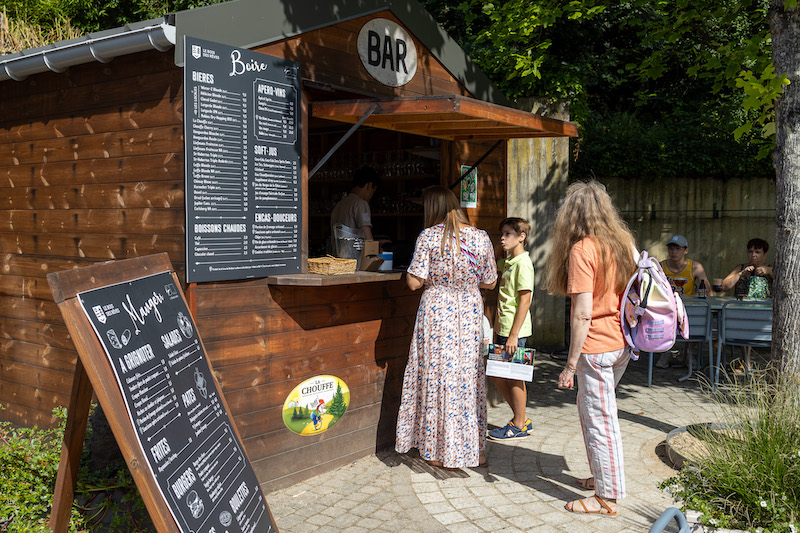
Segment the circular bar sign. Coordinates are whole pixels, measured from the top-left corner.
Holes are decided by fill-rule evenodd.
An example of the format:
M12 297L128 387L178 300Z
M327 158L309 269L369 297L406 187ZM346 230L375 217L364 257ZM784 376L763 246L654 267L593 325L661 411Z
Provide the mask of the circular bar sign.
M393 87L403 86L412 80L416 72L417 66L417 52L413 39L401 26L390 20L382 18L376 18L367 22L360 31L357 43L358 52L363 65L369 74L382 84Z

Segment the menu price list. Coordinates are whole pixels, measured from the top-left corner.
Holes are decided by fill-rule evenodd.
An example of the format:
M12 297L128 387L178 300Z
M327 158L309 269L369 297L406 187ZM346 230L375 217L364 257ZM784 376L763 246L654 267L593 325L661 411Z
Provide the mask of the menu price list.
M299 65L295 62L186 36L185 91L191 109L186 114L187 282L217 281L301 272L300 231L301 223L300 164L301 148L298 135Z
M276 530L256 478L213 381L208 379L211 371L194 323L171 275L166 272L80 293L78 298L102 345L116 377L142 452L163 497L181 531L198 533L271 532Z
M295 143L297 131L296 112L297 93L294 86L265 79L257 79L254 84L255 106L255 136L261 140L272 140L284 143Z

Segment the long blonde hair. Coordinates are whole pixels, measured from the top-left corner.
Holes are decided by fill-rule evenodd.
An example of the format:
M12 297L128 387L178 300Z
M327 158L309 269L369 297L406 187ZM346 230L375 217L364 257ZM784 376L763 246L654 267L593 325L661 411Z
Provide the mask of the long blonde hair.
M599 250L601 276L597 288L602 294L611 289L617 293L622 292L636 268L632 249L635 245L635 239L627 224L622 218L602 184L593 180L588 182L578 182L570 185L557 213L550 241L550 251L545 264L545 288L552 294L567 295L568 268L569 256L572 246L587 237L591 238ZM616 265L615 274L612 279L610 265Z
M457 198L451 190L445 187L436 185L425 188L423 192L424 222L426 229L440 223L444 223L445 228L441 243L441 254L444 255L448 243L454 238L459 245L455 248L454 254L460 253L460 239L459 230L460 224L469 225L469 220L461 209Z

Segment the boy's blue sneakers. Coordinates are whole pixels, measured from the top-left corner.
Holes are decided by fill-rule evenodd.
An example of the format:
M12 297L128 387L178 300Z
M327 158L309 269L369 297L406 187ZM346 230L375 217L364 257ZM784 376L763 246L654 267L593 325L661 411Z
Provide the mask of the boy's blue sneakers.
M530 419L527 419L526 422L522 428L517 428L511 420L506 426L489 431L488 436L489 439L498 441L507 440L519 440L526 439L528 436L529 429L532 429L532 423Z

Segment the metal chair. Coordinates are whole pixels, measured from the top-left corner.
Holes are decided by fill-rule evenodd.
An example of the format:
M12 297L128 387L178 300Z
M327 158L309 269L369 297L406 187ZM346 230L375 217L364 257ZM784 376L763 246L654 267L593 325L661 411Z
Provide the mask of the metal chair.
M720 370L724 365L722 360L723 352L723 346L766 347L770 346L772 341L772 306L770 301L729 301L724 304L720 312L718 326L719 334L716 371L714 378L714 386L718 386Z
M691 530L684 514L678 509L674 507L671 507L666 509L651 527L648 533L660 533L664 531L673 518L676 521L679 528L679 533L689 533Z
M701 343L707 343L709 366L712 370L709 377L713 380L713 364L714 360L713 356L712 335L712 314L710 306L706 301L700 300L686 300L684 303L689 326L689 339L683 339L679 334L676 343L698 343L697 371L701 371L703 347ZM692 361L693 351L689 348L688 353L690 358L688 364L689 370L688 374L679 378L680 382L687 380L692 374ZM652 383L653 363L654 355L651 351L649 355L648 388Z

